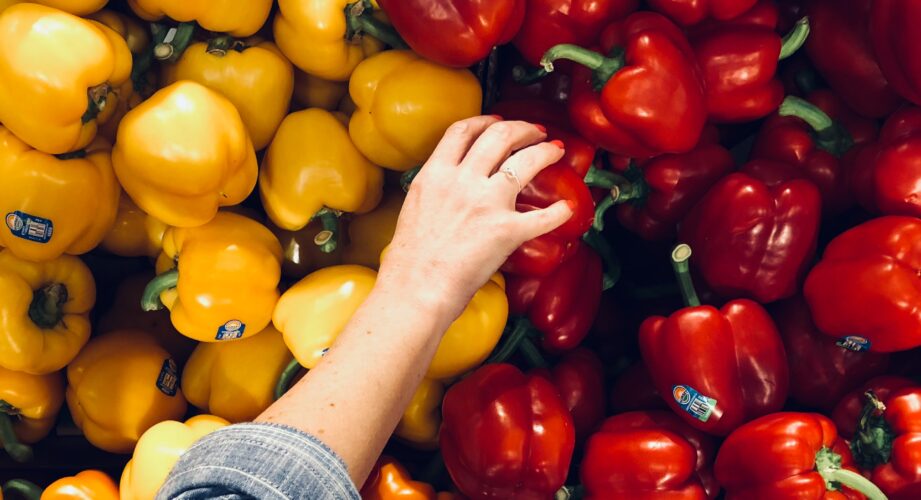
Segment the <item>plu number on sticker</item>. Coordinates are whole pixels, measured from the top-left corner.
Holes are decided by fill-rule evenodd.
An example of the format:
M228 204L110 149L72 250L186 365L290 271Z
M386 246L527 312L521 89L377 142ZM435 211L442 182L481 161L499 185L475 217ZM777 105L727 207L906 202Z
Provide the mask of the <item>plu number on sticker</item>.
M6 214L5 219L6 224L12 234L17 237L39 243L47 243L52 238L53 230L53 224L51 220L40 217L19 211L15 211Z
M673 397L676 402L684 411L693 416L702 422L706 422L711 415L717 404L717 400L701 394L690 386L682 385L675 385L672 390Z

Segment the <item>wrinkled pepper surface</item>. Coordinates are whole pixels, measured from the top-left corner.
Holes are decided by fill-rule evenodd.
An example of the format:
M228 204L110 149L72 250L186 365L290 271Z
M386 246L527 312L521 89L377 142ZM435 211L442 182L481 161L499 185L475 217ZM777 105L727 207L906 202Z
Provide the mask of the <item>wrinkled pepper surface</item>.
M122 192L118 201L118 207L113 225L100 244L101 248L113 254L123 257L156 257L161 251L163 236L168 227L165 223L147 214L138 207L126 193Z
M242 3L231 0L128 0L128 4L139 17L148 21L157 21L165 17L181 22L195 22L207 31L226 33L239 37L250 36L260 29L267 19L274 2L270 0L248 0Z
M394 433L398 437L406 441L415 447L425 449L435 449L438 445L439 432L441 424L441 415L440 408L445 392L444 384L440 381L424 378L420 384L409 403Z
M64 381L61 373L52 373L41 375L33 375L0 367L0 445L13 460L19 462L29 461L32 457L32 449L27 445L36 442L47 436L53 428L64 400Z
M119 500L120 498L117 484L106 473L96 470L84 470L72 476L59 479L49 485L42 493L41 500Z
M692 25L708 19L724 21L740 16L756 5L757 0L648 0L651 8L668 16L676 22L682 25Z

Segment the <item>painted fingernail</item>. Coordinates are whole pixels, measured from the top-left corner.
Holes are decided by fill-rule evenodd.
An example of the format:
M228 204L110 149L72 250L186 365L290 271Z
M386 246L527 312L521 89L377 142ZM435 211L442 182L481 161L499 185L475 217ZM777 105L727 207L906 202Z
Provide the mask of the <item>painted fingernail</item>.
M560 140L554 140L549 142L552 144L556 146L561 149L565 149L565 144Z
M545 133L547 132L547 128L544 126L540 124L534 124L535 128L537 128L541 133Z
M501 115L495 114L488 115L488 116L495 119L499 121L503 121L504 119Z

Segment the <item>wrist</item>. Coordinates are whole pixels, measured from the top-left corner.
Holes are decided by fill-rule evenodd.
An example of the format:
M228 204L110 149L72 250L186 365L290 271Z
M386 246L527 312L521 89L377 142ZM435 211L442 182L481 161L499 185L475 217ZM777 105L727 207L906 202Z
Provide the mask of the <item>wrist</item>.
M381 267L374 290L373 294L384 300L398 303L412 313L424 311L426 315L435 318L439 324L443 324L445 329L461 314L470 297L463 297L459 291L450 286L448 281L444 278L442 273L415 268L407 269L394 269L386 264Z

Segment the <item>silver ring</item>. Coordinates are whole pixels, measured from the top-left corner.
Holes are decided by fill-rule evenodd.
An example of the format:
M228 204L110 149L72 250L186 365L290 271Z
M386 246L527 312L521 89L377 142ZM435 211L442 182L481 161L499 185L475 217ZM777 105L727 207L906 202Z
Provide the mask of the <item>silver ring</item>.
M498 171L502 173L508 177L515 181L518 189L518 193L522 191L522 185L519 177L515 171L511 167L507 165L503 165Z

